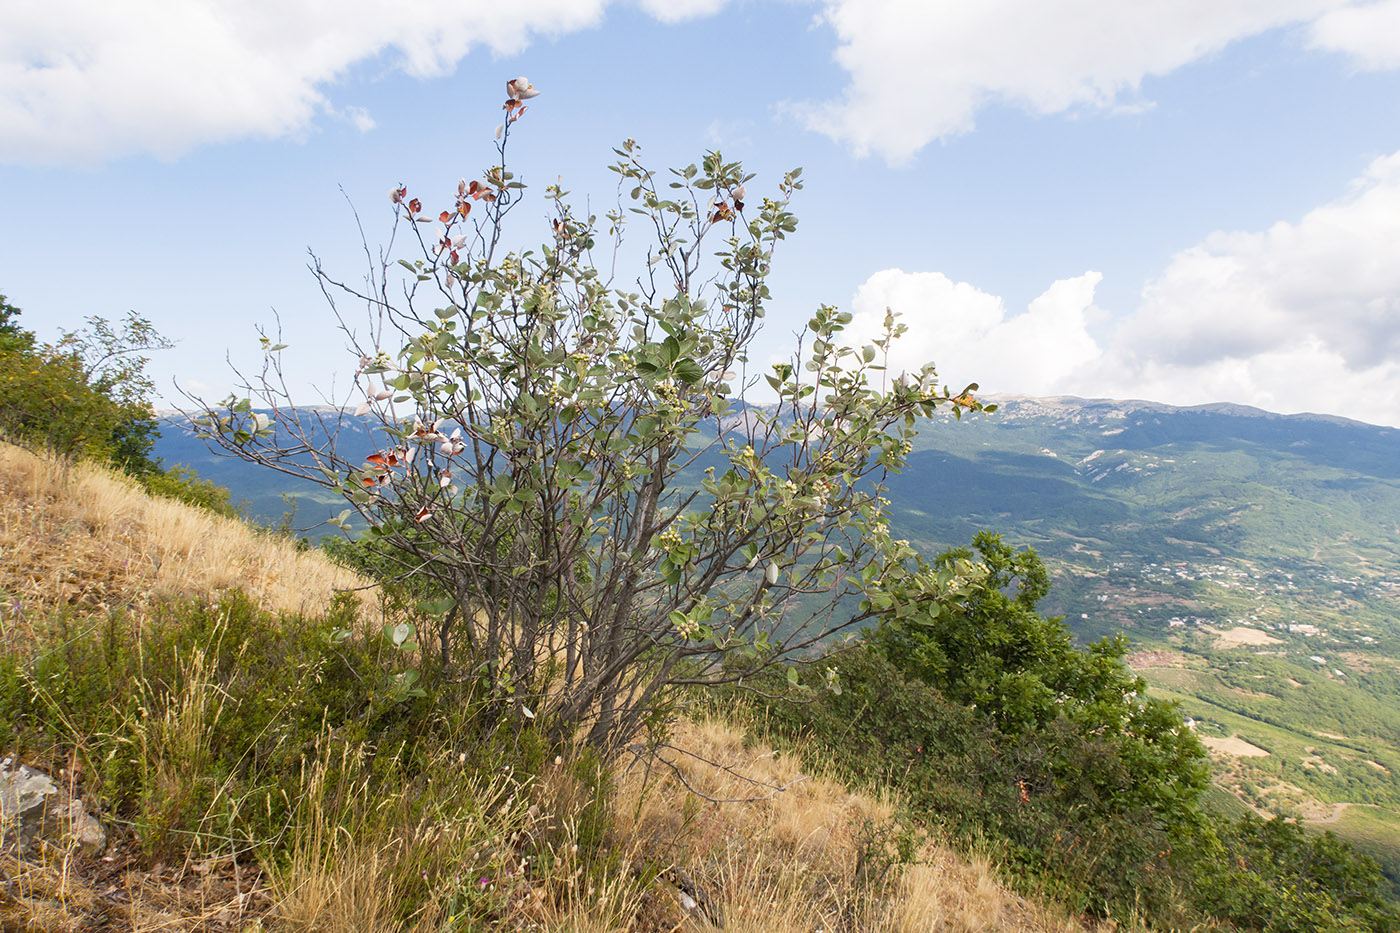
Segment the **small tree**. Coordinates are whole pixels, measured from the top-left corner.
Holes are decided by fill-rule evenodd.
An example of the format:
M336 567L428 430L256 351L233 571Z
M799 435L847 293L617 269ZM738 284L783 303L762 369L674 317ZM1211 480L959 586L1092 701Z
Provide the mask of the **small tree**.
M818 642L861 623L876 610L855 605L866 584L899 575L912 550L889 536L878 478L904 463L917 420L947 402L959 413L983 407L970 392L937 388L933 368L890 379L882 362L902 327L888 314L883 337L860 349L841 342L852 315L822 306L799 336L798 357L762 375L772 401L750 405L749 348L764 316L774 249L797 225L788 200L801 186L799 169L785 174L771 197L751 200L743 167L716 154L658 178L630 139L618 149L619 206L602 220L575 212L560 186L545 189L551 213L539 251L504 251L501 238L526 189L507 168L507 142L535 89L518 79L509 83L495 164L476 180L463 180L441 210L427 209L402 186L391 190L395 236L408 229L413 259L384 250L359 289L312 265L359 362L354 413L314 414L292 408L281 370L281 346L264 337L265 367L244 385L250 394L205 411L207 436L228 451L338 490L369 524L371 540L447 594L434 634L442 672L471 679L486 690L491 713L523 725L541 716L557 741L582 735L598 748L624 741L675 686L741 680L778 659L802 658ZM611 270L630 255L622 239L635 217L650 237L642 273L624 287ZM336 304L348 297L368 307L369 330L352 329ZM367 447L361 433L344 432L365 418L382 439Z
M87 319L84 329L63 332L53 344L39 344L34 334L16 323L21 311L0 295L0 428L16 440L41 445L65 457L83 456L106 461L138 477L161 469L151 455L158 429L149 399L154 386L145 372L147 351L168 348L173 344L156 332L150 322L131 311L119 327L96 315Z

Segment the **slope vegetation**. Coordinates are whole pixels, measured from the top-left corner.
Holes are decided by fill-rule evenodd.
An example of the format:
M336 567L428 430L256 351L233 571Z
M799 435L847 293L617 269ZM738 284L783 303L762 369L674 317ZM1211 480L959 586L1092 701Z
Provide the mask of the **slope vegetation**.
M714 718L674 720L662 744L601 768L589 759L541 761L537 748L474 732L470 708L444 709L403 675L413 659L384 640L372 595L333 599L337 591L366 594L367 581L293 542L151 495L104 467L55 461L0 445L0 595L0 750L59 777L63 796L83 799L110 831L111 843L102 855L55 841L25 854L0 849L0 926L7 930L241 930L372 931L522 929L573 931L724 929L742 931L856 930L1069 931L1084 927L1014 895L996 881L994 868L917 836L903 855L891 848L897 799L852 791L833 778L800 770L797 757L745 739L743 727Z

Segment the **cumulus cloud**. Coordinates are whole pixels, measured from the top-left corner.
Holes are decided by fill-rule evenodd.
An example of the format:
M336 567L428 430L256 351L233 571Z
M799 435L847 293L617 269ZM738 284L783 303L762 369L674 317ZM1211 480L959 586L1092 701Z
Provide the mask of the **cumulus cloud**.
M1400 425L1400 263L1395 260L1400 237L1400 153L1376 160L1343 198L1312 210L1295 223L1279 222L1263 232L1219 232L1174 257L1163 272L1144 287L1142 304L1120 329L1111 355L1122 369L1114 381L1134 380L1197 402L1228 389L1235 399L1279 410L1322 410Z
M1350 56L1361 69L1382 70L1400 67L1400 0L1381 0L1362 5L1350 6L1328 12L1315 21L1311 30L1312 45L1317 48L1343 53Z
M918 371L925 362L935 362L940 381L958 389L971 382L979 382L983 390L1045 395L1063 391L1065 380L1097 359L1101 351L1087 330L1095 311L1092 298L1102 275L1092 271L1056 282L1019 314L1009 314L1003 299L963 282L955 282L938 272L908 273L896 268L875 273L858 290L852 302L854 318L847 332L853 345L863 344L882 335L886 307L896 313L909 330L893 345L888 364L891 372Z
M250 136L274 137L304 128L319 112L332 111L324 90L357 63L381 57L412 76L425 77L449 73L464 54L481 47L503 56L521 51L536 34L558 34L597 23L608 0L541 0L528 4L387 0L293 0L272 4L225 0L130 0L118 4L89 0L8 4L0 41L0 162L97 162L140 151L172 158L198 145ZM345 113L361 129L372 125L370 114L347 107Z
M978 380L988 392L1147 398L1174 404L1232 401L1284 412L1316 411L1400 426L1400 220L1400 152L1375 161L1343 197L1314 209L1295 222L1280 222L1261 232L1218 232L1172 258L1161 273L1145 284L1139 304L1101 341L1089 329L1102 313L1092 303L1100 275L1094 271L1055 283L1020 314L1010 315L1001 298L937 273L885 270L870 277L855 294L853 332L865 340L876 333L886 305L902 313L911 331L894 353L893 369L913 369L932 359L948 384Z
M1126 3L1119 0L989 0L977 3L931 3L926 0L827 0L823 18L840 40L835 60L850 73L850 83L838 100L794 105L808 126L851 145L858 154L877 153L894 163L905 162L932 140L972 130L978 110L991 102L1016 106L1038 114L1054 114L1077 108L1136 109L1146 105L1133 97L1144 77L1162 75L1219 51L1234 41L1283 26L1311 24L1317 46L1345 52L1374 68L1400 65L1400 3L1394 0L1365 5L1339 0L1184 0L1177 2Z

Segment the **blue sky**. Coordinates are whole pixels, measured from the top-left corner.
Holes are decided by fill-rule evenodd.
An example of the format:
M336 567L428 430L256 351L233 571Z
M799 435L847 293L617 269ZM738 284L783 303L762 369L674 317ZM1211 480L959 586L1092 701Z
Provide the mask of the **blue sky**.
M817 303L840 304L867 326L892 305L911 327L896 363L935 361L949 382L980 381L987 392L1147 398L1181 404L1231 400L1278 411L1323 411L1400 426L1400 0L1178 0L1127 4L1105 0L988 0L973 5L893 0L782 2L547 0L526 7L459 2L136 0L121 4L66 0L0 8L0 288L45 339L91 315L142 314L179 345L151 361L166 403L179 400L171 380L214 397L233 384L224 358L247 367L259 359L255 327L280 318L300 399L322 401L309 387L345 391L354 368L307 266L308 249L349 280L364 270L351 202L376 247L393 221L386 190L402 182L432 206L490 163L504 81L523 74L542 91L511 140L516 171L540 189L557 178L601 214L615 201L611 147L635 137L654 167L687 164L715 147L760 173L751 189L764 192L783 169L802 165L807 185L794 204L802 225L775 260L774 300L758 356L779 358ZM515 212L514 245L531 247L546 238L541 198Z

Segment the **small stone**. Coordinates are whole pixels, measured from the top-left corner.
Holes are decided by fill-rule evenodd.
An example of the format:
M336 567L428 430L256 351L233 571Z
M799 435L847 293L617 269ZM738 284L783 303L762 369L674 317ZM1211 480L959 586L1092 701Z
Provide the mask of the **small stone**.
M89 813L81 799L70 800L65 818L68 832L87 855L94 856L100 855L107 847L108 837L100 821Z
M0 762L0 845L7 848L12 846L22 855L42 830L49 796L58 793L58 787L47 775L23 765L16 767L9 757Z

